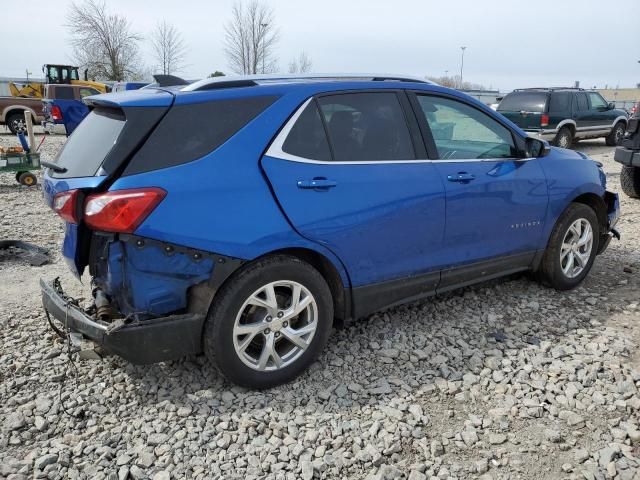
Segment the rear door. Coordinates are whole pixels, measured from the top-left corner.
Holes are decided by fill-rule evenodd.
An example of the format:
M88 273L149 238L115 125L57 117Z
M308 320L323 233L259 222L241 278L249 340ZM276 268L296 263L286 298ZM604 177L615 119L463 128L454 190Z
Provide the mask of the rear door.
M576 123L576 129L579 135L591 129L593 125L594 119L590 110L587 95L583 92L575 92L573 100L573 117Z
M306 101L281 132L262 159L263 167L279 201L292 224L302 235L331 249L345 265L354 287L425 274L421 287L425 291L433 290L438 283L445 214L444 185L434 165L427 160L414 117L407 117L409 107L404 93L386 90L323 95Z
M447 207L444 245L441 254L442 261L453 270L442 273L441 288L464 282L466 278L488 275L506 270L516 270L530 265L536 250L540 248L548 198L546 179L537 159L519 159L511 131L487 113L459 99L418 93L415 98L416 108L421 113L427 144L434 148L438 159L434 164L445 182ZM491 265L487 266L484 261L491 261Z

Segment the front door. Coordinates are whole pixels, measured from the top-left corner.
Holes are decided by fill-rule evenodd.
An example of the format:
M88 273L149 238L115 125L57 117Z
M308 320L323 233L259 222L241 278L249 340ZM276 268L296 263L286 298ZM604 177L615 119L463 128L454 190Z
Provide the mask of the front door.
M407 101L404 92L379 91L328 95L308 100L292 118L269 148L262 160L262 165L278 200L291 223L302 236L325 246L335 253L344 264L355 287L418 276L425 280L420 287L425 291L433 291L439 280L440 253L443 246L445 210L444 186L437 169L421 155L417 137L410 132L402 104Z
M426 142L432 142L438 159L434 164L445 182L447 205L445 236L442 258L452 269L467 265L472 269L466 273L472 276L485 275L487 262L497 265L496 272L529 266L537 249L542 248L542 235L548 199L546 180L538 160L518 158L512 134L508 128L473 105L449 97L417 94L417 106L427 127L425 131L433 137ZM443 273L441 287L446 287L448 283L462 283L465 279L450 271L450 275ZM479 265L479 271L474 271L473 264Z

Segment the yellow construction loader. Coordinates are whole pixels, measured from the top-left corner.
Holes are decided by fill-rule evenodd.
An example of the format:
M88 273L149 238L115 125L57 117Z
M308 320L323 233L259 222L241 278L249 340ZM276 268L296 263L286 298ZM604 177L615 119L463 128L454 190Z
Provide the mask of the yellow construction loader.
M81 80L78 73L78 67L65 65L44 64L43 69L45 77L45 83L37 82L30 82L20 86L12 82L9 83L9 88L12 96L21 97L44 98L44 84L68 84L86 86L94 88L102 93L106 93L111 90L106 84L87 80L85 71L85 79Z

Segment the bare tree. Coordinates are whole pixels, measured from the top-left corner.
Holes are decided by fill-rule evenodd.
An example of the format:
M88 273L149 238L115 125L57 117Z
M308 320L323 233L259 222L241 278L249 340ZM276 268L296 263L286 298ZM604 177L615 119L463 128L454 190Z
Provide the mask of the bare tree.
M71 42L77 62L88 71L89 75L93 78L116 81L136 77L139 72L138 44L141 39L140 35L132 31L129 21L123 16L108 12L104 1L98 0L85 0L81 3L72 2L66 25L71 35Z
M289 73L310 73L312 66L312 62L310 57L306 54L307 53L303 51L299 54L298 58L294 58L289 64Z
M187 52L187 48L180 32L171 24L164 20L157 24L151 35L151 42L153 50L153 54L159 68L163 74L169 75L178 72L183 68Z
M225 52L231 69L234 73L243 74L270 73L277 70L277 60L275 56L274 49L279 37L279 33L275 23L274 12L272 8L258 0L251 0L246 6L240 1L234 4L231 19L225 26Z
M465 81L461 86L460 83L460 75L450 76L445 76L447 75L439 77L427 77L427 79L436 83L442 86L459 89L466 90L486 90L486 87L484 85Z

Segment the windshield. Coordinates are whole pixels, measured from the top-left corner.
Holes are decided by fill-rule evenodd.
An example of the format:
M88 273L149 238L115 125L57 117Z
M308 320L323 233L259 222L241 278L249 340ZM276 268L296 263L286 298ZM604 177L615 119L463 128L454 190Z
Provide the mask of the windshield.
M115 144L125 124L125 118L123 112L117 109L95 109L80 123L53 162L68 170L63 173L51 172L52 176L59 178L86 177L95 175L107 155Z
M497 109L499 111L516 111L539 112L544 112L547 99L547 94L543 92L513 92L504 97Z

